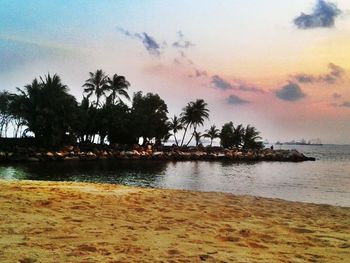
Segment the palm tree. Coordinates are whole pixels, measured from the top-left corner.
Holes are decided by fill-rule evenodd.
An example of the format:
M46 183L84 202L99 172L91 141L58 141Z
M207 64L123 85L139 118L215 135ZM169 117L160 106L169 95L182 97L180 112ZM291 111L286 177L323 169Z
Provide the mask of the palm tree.
M106 75L101 68L94 73L89 71L90 78L86 80L84 85L82 86L85 87L84 92L84 93L88 93L87 98L88 98L94 94L95 94L96 98L96 109L99 105L101 96L105 95L105 91L107 90L107 86L106 86L108 79L107 75Z
M173 133L173 134L175 141L175 142L178 147L178 141L176 135L177 132L183 129L183 125L179 118L178 118L175 114L173 118L171 118L169 125L170 129Z
M181 146L182 146L186 135L186 133L189 127L193 127L193 132L191 137L186 146L188 146L192 139L195 134L197 127L203 125L205 119L209 119L209 109L207 109L207 103L202 99L198 99L194 102L192 102L188 103L181 114L181 121L185 126L185 131L181 142Z
M233 127L233 133L232 144L237 148L238 148L242 145L243 141L243 137L245 134L245 129L242 124L240 124L235 127Z
M242 139L243 143L243 149L247 150L248 149L259 149L263 147L263 143L260 141L256 141L262 139L259 135L260 133L261 132L257 131L255 127L248 125L247 126L245 129L245 132Z
M209 130L206 130L204 136L204 137L209 138L210 138L210 147L212 147L213 140L220 137L220 130L216 128L216 125L212 125Z
M6 91L2 91L4 92L0 92L0 136L1 138L3 134L5 138L7 135L7 133L8 125L11 120L11 113L10 109L11 103L11 94Z
M120 76L116 74L114 74L112 78L108 78L107 83L107 89L112 92L111 93L109 96L109 101L113 104L115 104L115 100L118 98L120 102L121 100L120 95L128 100L130 100L127 90L130 85L130 84L126 79L124 76Z
M43 78L41 76L39 81L35 78L31 84L26 85L23 90L19 89L20 94L15 97L16 108L15 113L23 119L23 123L28 127L27 131L33 132L38 143L44 146L58 146L69 139L73 139L73 127L77 119L77 104L75 99L72 95L68 94L68 87L62 83L60 77L56 74L52 76L49 74Z
M197 148L200 143L201 143L200 140L204 135L200 132L194 131L194 137L196 142L196 146Z

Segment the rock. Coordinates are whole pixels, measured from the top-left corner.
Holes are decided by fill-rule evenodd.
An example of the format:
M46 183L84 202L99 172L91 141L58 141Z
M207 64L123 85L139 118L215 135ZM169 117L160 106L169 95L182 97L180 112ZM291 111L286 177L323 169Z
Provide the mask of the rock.
M3 161L7 159L7 156L5 152L0 152L0 161Z
M344 249L350 248L350 244L347 243L343 243L338 246L338 247Z
M54 159L54 154L51 152L47 152L46 155L47 158L51 160L52 159Z
M34 162L38 162L41 160L38 158L34 157L30 157L25 160L27 161Z
M58 160L61 160L65 158L66 154L62 152L57 152L56 151L55 156Z
M69 152L74 150L74 146L67 146L66 148L66 152L67 150Z
M88 160L94 160L98 157L97 156L95 153L91 152L87 152L85 156L85 159Z
M123 155L124 160L126 158L132 158L134 155L133 151L125 151Z
M67 158L66 156L64 160L67 161L78 161L81 159L77 156L67 156Z
M19 260L20 263L34 263L38 261L34 258L25 257L25 258Z
M202 261L206 261L211 258L210 257L210 256L206 254L201 254L203 255L199 255L200 260Z

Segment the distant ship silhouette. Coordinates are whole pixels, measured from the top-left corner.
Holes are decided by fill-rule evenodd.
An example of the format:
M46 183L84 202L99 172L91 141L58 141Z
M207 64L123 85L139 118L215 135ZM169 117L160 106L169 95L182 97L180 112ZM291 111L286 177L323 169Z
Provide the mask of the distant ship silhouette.
M320 139L318 138L316 139L312 139L308 141L304 140L306 139L300 139L302 140L298 141L293 140L288 142L284 142L282 143L278 141L277 140L276 145L306 145L321 146L323 145Z

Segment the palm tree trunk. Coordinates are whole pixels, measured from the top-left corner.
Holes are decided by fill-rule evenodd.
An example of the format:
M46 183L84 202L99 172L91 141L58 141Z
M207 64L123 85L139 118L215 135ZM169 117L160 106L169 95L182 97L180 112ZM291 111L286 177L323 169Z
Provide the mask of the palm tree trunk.
M189 140L186 145L187 147L189 144L192 140L194 136L194 134L193 132Z
M210 147L212 147L213 139L212 137L211 140Z
M194 130L191 136L189 141L188 141L188 143L185 145L188 146L192 139L192 140L196 131L196 125L193 126L194 127ZM197 144L197 143L196 144ZM197 146L197 145L196 146Z
M189 124L186 125L188 126L186 126L184 134L181 142L181 146L183 146L184 141L187 131L187 130L189 126Z
M16 127L15 134L15 138L17 138L20 126L20 124L17 124Z
M98 96L97 95L96 105L96 109L97 109L99 105L99 101L100 97Z
M174 136L173 134L175 140L176 146L178 146L178 142L175 134L174 132Z

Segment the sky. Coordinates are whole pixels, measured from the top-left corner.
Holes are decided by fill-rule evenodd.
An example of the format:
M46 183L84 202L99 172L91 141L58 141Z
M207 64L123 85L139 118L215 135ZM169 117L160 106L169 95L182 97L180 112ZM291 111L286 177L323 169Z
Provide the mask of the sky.
M15 87L22 87L36 77L49 73L58 73L79 101L82 97L83 83L88 77L88 72L102 68L106 73L124 75L131 84L130 93L138 91L158 93L168 105L169 117L180 114L181 110L189 101L201 98L209 104L210 120L206 122L203 131L215 123L219 127L226 122L251 124L257 127L263 138L271 142L320 138L323 143L350 144L350 2L346 0L295 0L291 1L269 0L221 0L163 1L134 0L122 1L112 0L86 1L56 0L47 1L23 0L0 0L0 90L15 91Z

